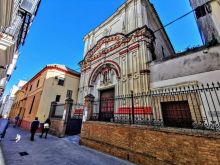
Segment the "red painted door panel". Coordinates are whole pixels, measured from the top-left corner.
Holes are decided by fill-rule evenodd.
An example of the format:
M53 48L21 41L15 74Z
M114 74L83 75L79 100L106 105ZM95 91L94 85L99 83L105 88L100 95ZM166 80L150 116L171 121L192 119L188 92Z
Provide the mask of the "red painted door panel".
M161 103L163 118L165 126L176 127L191 128L192 126L192 119L190 109L188 103L188 101L180 101L176 102L165 102Z
M99 118L104 121L111 121L109 120L113 119L114 115L114 89L108 89L110 90L105 90L100 92L100 113Z

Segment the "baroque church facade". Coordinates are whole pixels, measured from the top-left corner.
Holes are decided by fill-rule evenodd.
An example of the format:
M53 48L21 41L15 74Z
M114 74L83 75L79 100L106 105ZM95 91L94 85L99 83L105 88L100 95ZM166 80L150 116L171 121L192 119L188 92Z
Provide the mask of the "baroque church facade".
M151 3L147 0L127 0L116 12L98 27L84 37L85 44L84 51L84 59L80 62L81 68L81 74L79 90L78 102L82 102L87 95L91 95L97 100L102 100L108 98L113 98L116 96L131 94L131 90L135 93L145 93L149 91L150 87L149 63L155 60L174 55L174 50L168 37L164 29L155 9Z

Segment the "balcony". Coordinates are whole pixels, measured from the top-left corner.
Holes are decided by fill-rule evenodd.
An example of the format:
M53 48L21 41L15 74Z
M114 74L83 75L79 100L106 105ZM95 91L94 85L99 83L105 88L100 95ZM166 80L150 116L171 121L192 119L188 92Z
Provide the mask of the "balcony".
M13 10L14 0L1 0L0 3L0 26L6 27L10 26L11 21L12 17Z
M13 37L11 37L7 35L4 34L0 36L0 64L1 66L5 66L11 63L13 58L14 50L15 43L14 42L12 38Z
M3 77L0 81L0 89L4 89L7 79L6 76L4 79Z
M13 57L12 62L8 67L7 71L7 75L9 76L12 75L13 72L16 66L17 61L19 56L19 54L20 53L16 52Z

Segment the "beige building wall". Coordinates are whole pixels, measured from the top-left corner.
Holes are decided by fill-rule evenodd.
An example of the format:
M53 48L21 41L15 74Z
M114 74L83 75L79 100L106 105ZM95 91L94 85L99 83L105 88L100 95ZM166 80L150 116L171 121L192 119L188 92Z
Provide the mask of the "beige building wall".
M6 27L4 26L10 26L11 21L12 17L13 11L14 0L1 0L0 3L0 27L2 26Z
M22 110L24 110L24 114L22 118L22 121L21 126L24 128L29 129L30 127L30 123L33 121L35 117L38 117L40 122L43 123L48 117L50 109L51 102L55 101L57 95L61 96L59 103L64 103L66 98L67 90L71 90L72 92L72 98L74 101L77 100L79 81L79 77L80 77L79 73L65 69L64 70L65 67L61 65L51 65L46 67L38 73L24 86L22 90L24 91L25 104L23 105ZM61 77L65 79L64 86L62 86L58 85L58 81L59 77Z
M17 91L15 94L15 99L14 101L10 112L9 115L10 120L13 122L15 121L15 117L19 114L20 118L20 120L18 124L20 125L21 124L21 120L24 118L25 112L25 103L26 105L25 91L21 89L22 90Z
M41 97L40 103L39 104L37 116L38 116L40 121L43 122L47 119L50 111L51 102L55 101L57 95L61 95L60 102L60 103L64 103L66 99L67 90L71 90L72 92L72 98L75 102L77 100L79 81L79 77L78 77L68 74L61 72L62 71L49 70L46 75L45 81L42 94ZM61 77L65 78L64 86L62 86L58 85L58 79L55 77Z
M213 1L210 3L212 8L212 15L213 21L219 34L220 34L220 1L218 0L214 0L216 1Z
M41 95L43 88L46 75L46 71L45 71L39 75L38 76L38 77L31 82L29 81L27 86L25 88L25 95L27 100L26 101L25 108L25 112L24 116L23 121L30 122L34 120L34 119L37 115L37 111L39 104L41 96ZM32 101L33 102L32 111L31 109ZM35 97L34 103L33 101L34 95ZM39 81L39 85L38 82L38 80ZM31 110L31 114L30 112ZM37 85L38 84L38 87Z

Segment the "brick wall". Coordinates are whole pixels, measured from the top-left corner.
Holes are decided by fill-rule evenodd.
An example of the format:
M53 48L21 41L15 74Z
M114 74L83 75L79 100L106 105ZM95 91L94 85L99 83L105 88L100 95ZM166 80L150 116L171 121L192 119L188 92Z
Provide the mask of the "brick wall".
M206 135L200 132L196 131L195 132L191 131L176 129L164 129L156 130L150 127L140 126L134 126L115 124L96 122L85 122L82 127L81 136L81 144L91 147L96 149L133 162L139 164L198 164L212 164L212 165L220 163L220 134L212 133Z

